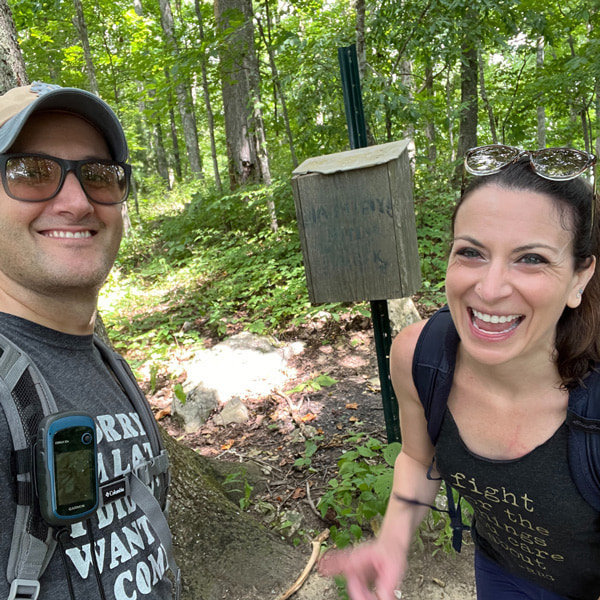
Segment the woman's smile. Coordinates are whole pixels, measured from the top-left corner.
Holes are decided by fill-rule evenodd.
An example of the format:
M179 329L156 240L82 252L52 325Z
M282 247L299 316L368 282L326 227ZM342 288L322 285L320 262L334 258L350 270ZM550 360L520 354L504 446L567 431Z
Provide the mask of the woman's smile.
M478 311L474 308L470 308L471 316L471 321L474 327L481 332L492 334L498 334L507 333L517 328L525 317L519 314L503 315L485 313Z

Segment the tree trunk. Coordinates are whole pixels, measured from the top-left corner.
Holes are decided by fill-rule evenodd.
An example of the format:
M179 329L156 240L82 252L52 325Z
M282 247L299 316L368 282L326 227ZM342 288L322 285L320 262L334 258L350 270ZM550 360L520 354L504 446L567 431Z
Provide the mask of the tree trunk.
M171 189L168 163L164 145L164 141L161 123L159 118L155 113L149 124L145 116L146 112L146 102L140 101L139 105L140 113L143 117L144 127L146 131L151 131L150 138L150 147L153 152L158 174L165 182L167 189ZM143 17L145 12L142 5L139 0L134 0L134 10L138 16ZM141 98L144 98L144 86L141 82L136 85ZM153 88L149 94L152 99L156 97L156 92Z
M365 0L355 0L356 20L356 47L358 64L359 76L360 80L362 81L364 77L366 62L365 30L366 10L366 4Z
M278 97L281 103L282 112L282 116L284 120L286 134L290 150L292 161L294 168L299 164L295 150L295 145L291 129L285 94L284 94L278 72L272 47L270 31L271 27L268 5L268 0L265 3L267 15L267 34L262 26L261 21L257 18L257 23L261 37L267 49L275 93L275 97Z
M467 37L462 48L461 75L461 107L458 143L458 147L457 151L458 157L463 157L466 153L468 149L477 145L478 102L477 93L478 64L477 57L477 49L474 43ZM462 176L462 164L458 164L455 173L455 185L458 185Z
M153 142L152 144L156 161L158 174L166 183L168 189L171 189L168 165L164 144L164 140L162 126L160 120L156 119L153 128L153 132L152 136Z
M492 141L494 144L498 142L495 119L493 108L488 98L486 89L484 71L484 64L481 55L478 56L479 79L480 93L482 101L487 111L490 129L492 136Z
M545 107L543 103L537 105L537 144L538 148L546 148L546 118ZM537 47L536 70L543 71L545 57L544 52L544 37L540 37L537 43Z
M76 18L74 19L74 23L78 32L82 45L87 74L91 92L99 96L99 90L93 61L92 57L84 14L81 0L74 0L74 4L76 12Z
M256 73L253 78L251 71L256 69L254 39L254 30L252 22L252 8L249 0L217 0L213 3L218 30L226 36L219 48L226 136L230 184L232 190L244 184L264 182L260 162L256 151L258 144L256 137L257 132L253 122L254 104L257 97L256 92L252 87L258 79ZM241 25L234 28L234 22L238 20L242 21Z
M227 475L240 470L240 463L230 464L210 460L197 454L163 432L163 437L172 465L170 524L173 535L175 556L182 573L183 585L182 600L220 600L225 597L234 600L274 600L295 581L307 560L306 549L297 549L284 542L280 536L269 530L241 511L234 498L225 492L223 482ZM255 476L247 471L242 480L247 477L250 483L256 483ZM239 482L231 487L240 487Z
M246 58L246 65L248 76L251 112L249 121L251 134L254 141L256 153L260 167L260 181L268 186L272 185L269 160L267 149L265 129L261 105L259 62L257 56L254 41L253 11L252 0L244 0L245 8L244 12L247 16L247 28L248 54ZM275 214L275 208L270 195L268 195L268 207L271 218L271 228L276 232L278 226Z
M182 173L181 158L179 148L179 141L176 124L175 113L173 107L174 104L172 96L169 90L168 94L169 98L168 100L169 112L170 132L173 150L173 157L175 172L178 180L182 180ZM165 79L169 84L170 80L170 75L168 69L165 69Z
M202 177L202 166L198 143L196 120L194 114L193 105L187 84L184 77L179 75L174 78L176 96L181 118L184 137L190 168L193 174L198 177ZM175 57L179 56L179 51L174 32L174 24L173 17L169 0L159 0L159 4L161 16L161 24L167 43Z
M412 104L414 100L413 87L413 62L407 59L402 61L401 74L401 81L405 91L408 103ZM404 137L409 140L408 155L411 161L414 174L414 169L416 153L416 148L414 140L415 136L415 128L414 123L409 121L403 133ZM393 141L393 137L389 137L388 141Z
M432 104L434 99L433 80L433 69L430 61L428 59L425 69L425 93L430 105L427 112L427 120L425 126L425 135L427 139L427 147L428 169L431 173L434 169L437 158L436 135L435 121L433 115Z
M214 119L210 97L206 63L206 56L203 55L200 62L202 79L202 87L209 131L212 162L216 188L220 195L222 192L222 184L218 164L218 158L216 146ZM199 0L195 0L195 9L197 18L199 23L200 43L204 41L203 19Z
M595 105L595 109L596 115L600 115L600 78L596 78L595 89L595 96L596 100ZM594 147L593 152L597 155L595 156L600 156L600 135L597 135L594 141Z
M445 99L446 101L446 114L448 125L448 139L451 150L451 155L450 159L453 163L456 159L456 152L454 144L454 129L453 125L454 123L452 97L452 70L449 64L446 71Z
M29 83L22 55L17 40L17 34L11 10L6 0L0 0L0 95L15 87L25 85Z

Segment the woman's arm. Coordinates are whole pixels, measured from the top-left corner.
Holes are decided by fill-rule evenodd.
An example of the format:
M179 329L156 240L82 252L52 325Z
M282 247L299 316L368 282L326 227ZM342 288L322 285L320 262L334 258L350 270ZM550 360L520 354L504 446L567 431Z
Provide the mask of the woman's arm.
M379 536L375 541L361 545L351 551L329 552L321 560L320 571L326 575L342 575L346 577L349 595L352 600L395 600L394 592L404 576L407 555L416 529L427 513L427 507L404 501L400 498L417 501L424 504L432 504L439 489L439 481L428 480L427 473L433 458L434 450L427 433L427 425L422 406L412 380L412 359L416 343L424 323L419 323L403 329L393 342L390 365L393 386L399 403L402 438L402 449L395 463L393 489ZM377 596L373 595L376 588Z

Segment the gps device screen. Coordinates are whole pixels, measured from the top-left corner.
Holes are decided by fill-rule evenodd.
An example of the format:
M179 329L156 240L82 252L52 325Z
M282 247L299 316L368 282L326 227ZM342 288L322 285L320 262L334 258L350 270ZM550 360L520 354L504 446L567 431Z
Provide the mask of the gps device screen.
M65 412L48 416L43 419L38 430L36 461L38 496L42 518L50 525L61 526L82 520L97 509L98 499L97 457L95 424L91 416L83 413Z
M68 517L72 515L74 510L79 512L78 505L86 511L95 504L96 494L95 454L93 450L93 434L89 428L81 426L77 426L57 432L54 438L54 468L56 475L56 492L57 514Z

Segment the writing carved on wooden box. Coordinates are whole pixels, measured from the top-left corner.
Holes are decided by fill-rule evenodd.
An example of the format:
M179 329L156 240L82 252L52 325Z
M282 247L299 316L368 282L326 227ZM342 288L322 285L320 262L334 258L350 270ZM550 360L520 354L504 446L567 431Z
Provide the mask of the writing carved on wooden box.
M378 300L411 296L421 284L412 189L412 180L408 152L409 141L401 141L308 159L293 172L292 182L309 296L312 303Z

